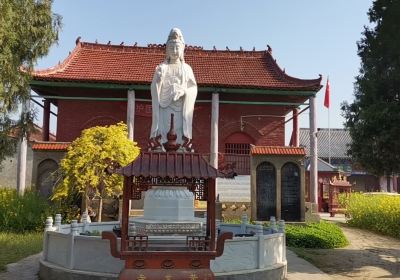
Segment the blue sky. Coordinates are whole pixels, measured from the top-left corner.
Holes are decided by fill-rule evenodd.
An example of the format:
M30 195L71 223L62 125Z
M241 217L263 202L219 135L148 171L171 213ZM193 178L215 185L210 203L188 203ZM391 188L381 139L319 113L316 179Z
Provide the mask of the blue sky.
M75 47L75 39L80 35L82 41L106 43L110 40L116 45L123 41L127 46L136 43L143 46L152 43L165 43L169 30L173 27L179 27L182 31L187 44L201 46L208 50L214 46L223 50L227 45L232 51L241 47L247 50L265 50L267 44L272 47L274 56L281 68L285 68L287 74L298 78L309 79L317 78L322 73L324 87L329 74L331 93L330 128L339 128L343 126L343 119L340 115L340 103L346 101L352 102L354 77L358 74L360 63L357 53L356 41L360 40L364 25L369 25L367 12L373 0L337 0L333 1L323 0L269 0L257 1L213 0L180 1L176 0L164 1L152 1L54 0L53 11L63 16L63 28L60 34L58 45L53 46L48 55L38 62L37 69L48 68L65 59L70 51ZM317 95L317 113L318 127L328 127L328 110L323 106L324 88ZM308 114L303 114L300 118L300 127L309 127Z

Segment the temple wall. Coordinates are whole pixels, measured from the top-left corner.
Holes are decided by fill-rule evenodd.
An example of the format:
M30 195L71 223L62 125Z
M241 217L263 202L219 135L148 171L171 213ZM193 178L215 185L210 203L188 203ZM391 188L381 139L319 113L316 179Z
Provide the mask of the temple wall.
M264 116L253 117L249 115L283 115L282 109L277 107L271 107L258 105L220 104L219 133L219 152L224 153L225 139L234 132L243 132L255 141L251 144L261 145L283 146L285 137L283 118L270 117ZM98 125L105 125L114 124L122 121L126 122L126 102L109 101L58 100L58 107L57 130L57 141L64 142L72 141L79 136L83 129ZM210 153L210 141L211 103L197 103L195 107L193 126L193 132L194 146L197 152L202 153ZM151 107L149 102L144 102L136 101L134 138L142 148L146 148L151 125Z

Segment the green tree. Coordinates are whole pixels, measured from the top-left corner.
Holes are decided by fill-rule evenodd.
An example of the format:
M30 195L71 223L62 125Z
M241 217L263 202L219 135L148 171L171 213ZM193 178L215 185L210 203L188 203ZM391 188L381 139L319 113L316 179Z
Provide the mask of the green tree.
M61 16L51 12L52 0L1 0L0 3L0 162L8 155L12 154L15 150L7 139L11 129L15 129L15 125L10 126L10 114L16 111L19 103L29 100L29 88L30 74L38 58L42 57L47 54L50 46L58 40L58 34L61 27ZM32 119L32 115L28 116L25 114L17 124L18 128L17 130L21 135L26 134L30 126L28 121Z
M140 150L135 143L127 138L127 126L120 122L119 124L102 127L98 126L84 130L79 138L72 142L65 157L61 162L61 173L62 179L56 188L52 198L55 199L61 199L78 193L82 195L83 200L83 208L85 208L88 195L99 197L98 221L101 221L102 199L107 196L118 196L122 194L123 182L123 176L116 174L108 174L107 168L118 165L123 166L133 161L139 154Z
M400 172L400 42L400 1L394 0L375 0L368 13L371 27L364 27L363 37L358 43L358 54L361 59L361 65L359 74L356 78L354 100L352 104L342 103L342 111L345 118L345 125L349 129L352 140L349 152L355 162L359 162L367 171L377 175L389 175Z

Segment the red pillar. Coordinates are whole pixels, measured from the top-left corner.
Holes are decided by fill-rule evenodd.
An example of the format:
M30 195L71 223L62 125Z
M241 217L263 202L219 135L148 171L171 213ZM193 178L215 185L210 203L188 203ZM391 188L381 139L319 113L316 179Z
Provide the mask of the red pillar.
M215 251L216 249L215 245L216 231L215 207L216 194L215 190L216 184L216 180L214 179L209 179L208 186L207 211L207 217L208 223L207 225L210 231L209 235L210 237L210 246L209 250L211 251Z
M49 132L50 120L50 101L46 99L44 100L43 113L43 121L42 136L42 140L45 141L49 141L49 136L50 130Z
M296 109L293 109L293 121L292 144L294 147L298 147L299 145L299 134L298 117L298 112L299 112L298 108L294 108Z
M120 219L121 221L121 247L120 251L123 252L123 251L127 251L128 247L127 241L128 239L129 216L130 204L130 200L132 197L132 184L133 178L132 176L128 177L124 177L123 195L122 216Z

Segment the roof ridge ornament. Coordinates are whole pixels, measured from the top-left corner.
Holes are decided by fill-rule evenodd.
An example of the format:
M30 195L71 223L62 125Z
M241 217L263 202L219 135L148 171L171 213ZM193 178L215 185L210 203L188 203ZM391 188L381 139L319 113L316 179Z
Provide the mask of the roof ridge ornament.
M76 40L75 41L75 42L77 46L80 42L81 36L78 36Z

